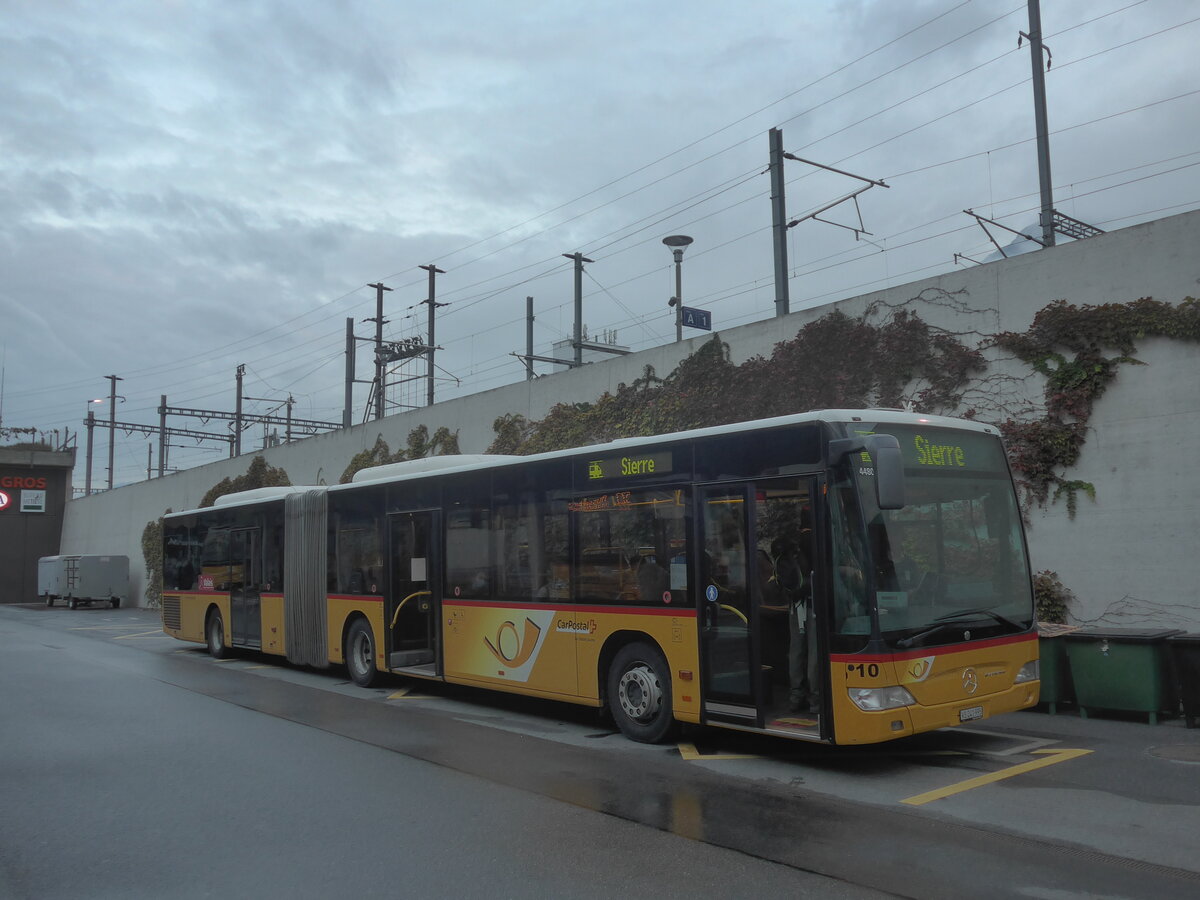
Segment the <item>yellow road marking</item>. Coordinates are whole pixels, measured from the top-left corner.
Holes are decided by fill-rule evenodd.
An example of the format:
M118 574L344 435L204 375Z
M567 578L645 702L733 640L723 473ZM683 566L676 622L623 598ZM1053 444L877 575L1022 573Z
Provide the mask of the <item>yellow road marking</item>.
M409 699L413 700L426 699L432 699L429 695L412 694L413 687L404 687L389 695L387 699L391 700L396 699Z
M211 661L215 663L222 663L235 662L240 661L235 657L225 657L227 658L219 659L213 658Z
M732 754L701 754L697 749L693 743L681 742L677 745L682 758L689 761L710 760L758 759L762 757L754 755Z
M277 667L270 665L265 664L263 665L258 665L245 667L245 670L268 669L272 669Z
M72 627L68 630L115 630L126 629L132 627L139 627L136 625L100 625L98 626L84 626Z
M1042 754L1044 758L1003 769L997 772L964 781L959 783L904 799L900 802L911 805L922 805L949 796L1015 776L1090 754L1092 750L1072 749L1060 749L1056 750L1037 750L1033 753Z
M113 639L115 640L119 640L138 637L144 637L152 635L157 636L168 637L160 630L153 630L155 631L150 631L132 634L118 636Z

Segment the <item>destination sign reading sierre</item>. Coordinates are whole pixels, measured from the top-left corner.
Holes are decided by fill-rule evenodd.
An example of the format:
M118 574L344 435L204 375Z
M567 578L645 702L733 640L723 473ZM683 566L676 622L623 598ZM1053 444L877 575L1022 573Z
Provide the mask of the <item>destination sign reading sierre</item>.
M995 436L973 431L945 429L929 426L906 426L887 423L876 425L872 431L856 430L856 434L867 435L872 433L891 434L897 438L905 466L925 471L964 472L1004 472L1005 464L1000 443ZM861 466L873 468L868 452L861 453Z
M631 454L617 457L588 460L587 465L587 480L626 479L668 474L672 472L673 459L670 451L650 454Z

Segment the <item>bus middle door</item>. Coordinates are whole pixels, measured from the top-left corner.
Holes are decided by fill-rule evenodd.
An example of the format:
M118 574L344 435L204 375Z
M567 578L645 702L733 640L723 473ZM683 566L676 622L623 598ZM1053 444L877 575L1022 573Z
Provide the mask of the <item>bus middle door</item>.
M233 529L230 535L230 561L229 580L232 641L234 645L258 649L261 645L261 550L260 531L256 528Z
M701 509L700 606L701 651L705 718L753 728L759 724L757 693L758 650L753 639L756 613L751 598L752 585L750 545L751 495L747 485L723 485L700 488L698 496Z
M428 667L428 674L436 674L436 609L440 608L440 557L437 553L437 511L421 511L393 514L389 516L390 591L386 611L390 642L389 668L393 670L416 667Z

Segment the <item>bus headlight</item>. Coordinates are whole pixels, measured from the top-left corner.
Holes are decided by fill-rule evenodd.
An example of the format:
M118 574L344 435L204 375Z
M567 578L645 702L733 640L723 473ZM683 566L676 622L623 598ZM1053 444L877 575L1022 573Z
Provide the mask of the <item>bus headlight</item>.
M1040 680L1040 660L1033 660L1023 665L1016 675L1014 680L1014 684L1019 684L1027 682Z
M905 688L897 686L882 688L858 688L849 690L849 697L859 709L866 711L878 711L898 708L916 704L916 700Z

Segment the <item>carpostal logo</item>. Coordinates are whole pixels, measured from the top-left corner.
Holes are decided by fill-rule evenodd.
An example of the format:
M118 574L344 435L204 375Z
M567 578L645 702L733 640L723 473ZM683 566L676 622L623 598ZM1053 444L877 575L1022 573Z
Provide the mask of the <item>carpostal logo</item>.
M597 630L598 626L596 621L592 619L585 621L573 619L561 618L555 622L555 631L561 633L584 634L594 634Z

